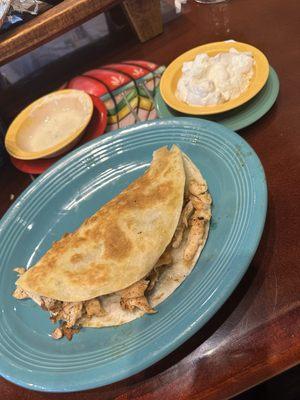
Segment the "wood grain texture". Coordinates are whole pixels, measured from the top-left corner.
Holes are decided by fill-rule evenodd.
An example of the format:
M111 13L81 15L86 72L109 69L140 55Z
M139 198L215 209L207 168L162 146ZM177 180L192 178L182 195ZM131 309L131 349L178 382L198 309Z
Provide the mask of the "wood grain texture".
M65 0L60 3L49 10L18 27L0 35L0 65L4 64L24 54L49 41L102 12L115 4L123 2L121 0ZM125 10L132 25L140 40L143 42L157 35L162 32L162 21L160 9L160 0L126 0L124 6Z
M162 32L163 28L162 20L160 8L160 0L127 0L123 2L124 8L128 16L130 22L142 43L156 36Z
M282 0L232 0L218 5L204 5L189 1L183 9L185 14L165 25L164 34L142 44L128 31L119 43L114 42L105 52L95 45L52 67L48 67L36 78L4 93L5 102L0 99L0 110L9 120L26 103L56 87L68 77L83 70L107 63L130 59L146 59L162 64L167 64L184 51L204 43L234 38L254 45L264 52L279 75L280 83L280 93L275 105L263 118L239 133L247 140L260 157L266 173L269 193L269 204L266 225L258 250L245 276L233 294L215 316L192 338L167 357L146 370L126 380L103 388L72 394L46 394L28 391L1 379L0 384L1 399L10 400L20 399L25 400L175 400L225 400L289 368L300 362L300 280L299 267L300 249L299 245L300 223L298 208L300 201L300 173L299 96L296 88L300 78L298 66L300 62L298 18L299 12L299 0L290 0L288 7L283 7ZM0 172L0 212L4 213L11 203L9 193L19 194L30 181L27 175L18 172L8 163Z
M0 65L1 65L27 52L56 37L70 29L82 23L100 13L104 11L109 7L118 2L118 0L65 0L60 3L39 16L26 23L6 32L0 36Z

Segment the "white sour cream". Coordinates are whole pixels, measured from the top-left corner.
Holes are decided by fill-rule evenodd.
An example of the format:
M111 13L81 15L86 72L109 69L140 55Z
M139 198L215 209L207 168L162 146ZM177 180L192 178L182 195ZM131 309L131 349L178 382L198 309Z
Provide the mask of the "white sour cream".
M228 52L220 53L210 58L205 52L197 55L194 61L184 63L182 69L182 75L178 82L176 95L178 99L192 105L206 106L220 104L236 98L246 91L254 72L253 67L255 63L251 52L240 52L232 47Z

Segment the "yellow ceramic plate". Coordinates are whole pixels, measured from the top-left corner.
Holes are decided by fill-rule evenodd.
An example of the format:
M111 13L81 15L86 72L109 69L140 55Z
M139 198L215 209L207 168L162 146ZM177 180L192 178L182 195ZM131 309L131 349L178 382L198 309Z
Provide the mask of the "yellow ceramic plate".
M266 82L269 74L269 64L267 59L261 51L250 45L238 42L216 42L196 47L186 52L177 58L168 66L163 75L160 84L160 88L161 94L165 102L172 108L185 114L200 115L204 115L221 113L237 107L243 104L252 98L262 89ZM234 48L239 51L246 51L251 52L255 60L254 71L254 75L250 82L248 89L237 98L218 105L210 106L199 106L189 105L179 100L175 95L178 81L182 74L182 66L184 62L190 61L194 60L197 55L201 53L207 53L210 57L222 52L228 52L230 48Z
M67 151L76 144L83 134L93 114L93 102L89 95L82 91L70 89L53 92L35 101L26 108L17 116L8 129L5 139L5 146L10 155L18 159L29 160L54 157Z

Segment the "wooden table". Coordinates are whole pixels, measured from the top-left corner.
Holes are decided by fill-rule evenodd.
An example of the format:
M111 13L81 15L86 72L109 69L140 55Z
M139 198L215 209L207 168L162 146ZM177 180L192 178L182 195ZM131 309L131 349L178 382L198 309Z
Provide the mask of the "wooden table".
M65 32L79 25L100 13L105 11L117 3L122 3L125 11L132 25L140 40L143 42L153 37L162 32L162 23L160 11L160 4L159 0L64 0L42 14L23 24L4 33L0 34L0 65L12 60L55 38Z
M212 400L226 399L295 365L300 362L300 306L299 241L300 225L298 208L300 203L300 139L298 123L299 107L299 94L295 88L299 78L299 30L297 22L300 9L298 0L291 0L286 4L279 0L232 0L227 3L209 6L189 2L182 16L166 25L164 34L144 44L138 43L137 39L129 33L122 43L97 59L87 58L89 66L111 61L133 58L144 58L166 64L184 51L203 43L232 38L253 44L265 52L271 64L279 74L281 85L280 94L276 104L265 117L240 133L254 148L264 165L269 189L269 209L264 233L256 255L241 283L219 312L212 318L210 322L187 342L160 362L130 379L102 388L75 394L42 394L25 390L1 379L0 384L1 398L8 400L19 398L23 400L53 399L92 400L106 399L125 400L129 399L150 400L154 399L175 400L199 399ZM11 117L25 99L22 95L26 95L26 102L57 84L59 80L82 69L82 63L70 72L63 62L59 70L47 71L47 77L51 76L51 82L41 87L42 77L16 89L10 104L5 103L4 111ZM10 194L19 194L31 181L27 175L18 172L8 163L0 172L0 212L4 213L10 204ZM30 96L27 90L30 86Z

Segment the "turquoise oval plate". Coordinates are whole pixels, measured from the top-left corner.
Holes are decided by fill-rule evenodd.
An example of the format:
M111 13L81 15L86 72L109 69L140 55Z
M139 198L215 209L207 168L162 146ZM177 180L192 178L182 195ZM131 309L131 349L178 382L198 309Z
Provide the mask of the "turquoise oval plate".
M130 376L150 366L181 345L210 319L230 295L244 274L257 248L264 225L267 203L267 189L262 165L252 148L239 136L221 125L197 118L177 118L168 120L159 120L136 125L90 142L67 155L32 183L7 212L0 223L0 372L3 377L26 388L45 391L77 391L106 385ZM55 342L49 335L53 328L46 313L30 300L18 301L11 296L16 278L13 268L22 265L30 268L63 233L73 230L89 216L141 174L149 164L155 149L174 143L187 153L201 170L207 180L213 199L213 217L208 241L194 270L174 294L157 307L159 313L145 316L133 322L116 328L94 329L84 329L69 342L64 339Z
M201 118L220 123L230 129L237 131L250 125L257 121L269 111L277 99L279 91L279 80L277 74L271 66L268 79L262 90L252 99L246 103L230 111L214 115L201 116ZM162 98L158 87L155 97L155 102L158 116L161 118L165 118L176 117L185 115L169 107Z

